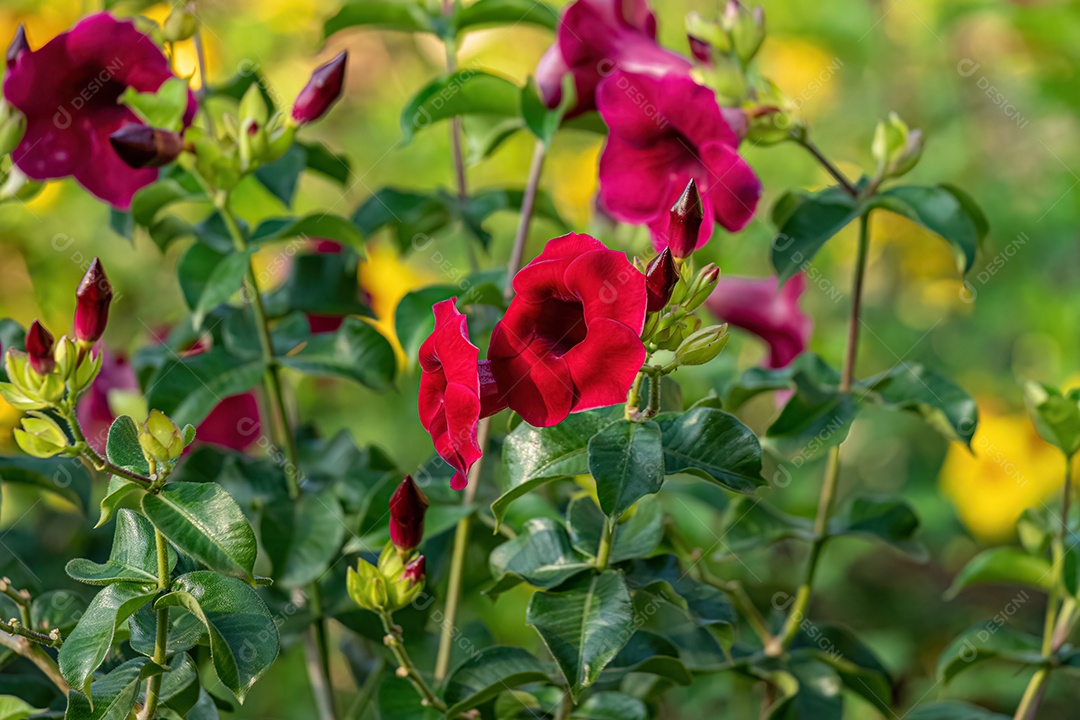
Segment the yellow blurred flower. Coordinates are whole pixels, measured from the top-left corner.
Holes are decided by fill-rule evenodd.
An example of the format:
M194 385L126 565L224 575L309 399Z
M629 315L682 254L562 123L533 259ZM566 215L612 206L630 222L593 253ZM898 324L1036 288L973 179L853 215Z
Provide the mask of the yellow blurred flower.
M836 76L843 66L842 60L816 45L803 39L778 36L771 36L762 49L760 56L762 74L774 82L795 104L802 115L808 119L818 116L831 107L836 91Z
M941 472L940 483L944 493L954 505L961 520L973 535L986 542L1003 542L1011 538L1016 520L1025 509L1050 502L1062 486L1064 465L1061 453L1041 439L1025 413L1004 414L980 401L981 416L978 429L972 443L973 454L957 444L952 445Z

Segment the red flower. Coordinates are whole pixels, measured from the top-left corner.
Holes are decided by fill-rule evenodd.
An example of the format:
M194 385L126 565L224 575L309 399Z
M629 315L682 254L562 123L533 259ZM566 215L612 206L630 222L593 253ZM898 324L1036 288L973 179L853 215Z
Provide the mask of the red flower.
M3 84L3 97L26 116L26 133L11 157L20 170L36 181L72 176L91 193L119 209L128 209L134 192L158 178L157 169L133 169L118 156L108 137L126 124L140 122L133 112L116 101L129 86L140 92L154 92L173 75L161 50L130 21L116 19L104 12L84 18L69 31L59 34L35 52L27 49L12 54ZM185 122L190 122L196 110L195 97L189 93Z
M458 311L455 304L456 297L434 304L435 329L420 347L419 362L422 370L418 403L420 422L431 435L437 452L456 471L451 480L451 488L457 490L465 489L469 469L483 455L477 440L478 419L494 414L505 407L494 387L493 377L486 363L478 362L479 349L470 342L466 316Z
M813 327L813 321L798 307L798 302L805 289L805 278L800 272L778 290L776 278L752 278L723 276L705 305L717 317L733 326L741 328L758 336L769 345L769 355L766 365L771 368L783 368L806 349Z
M573 74L576 92L576 105L567 115L575 115L596 108L595 91L602 79L618 69L630 72L658 76L673 72L688 75L692 66L687 59L660 46L656 41L657 28L655 18L645 0L578 0L566 7L557 31L556 42L543 56L536 70L536 80L543 99L551 107L558 106L562 96L562 77L569 72Z
M501 322L494 328L490 349L491 367L497 386L510 407L532 426L552 426L562 421L568 414L622 402L646 356L641 337L647 301L645 278L622 254L611 250L587 234L570 234L550 240L542 253L515 276L513 284L516 295Z
M714 220L733 233L743 228L753 217L762 188L752 169L737 153L739 137L726 120L713 92L684 75L670 74L660 78L618 71L603 81L597 90L597 105L611 132L599 162L600 198L605 208L619 221L649 224L657 250L666 246L669 209L692 178L696 180L702 199L704 218L696 244L700 247L711 237Z

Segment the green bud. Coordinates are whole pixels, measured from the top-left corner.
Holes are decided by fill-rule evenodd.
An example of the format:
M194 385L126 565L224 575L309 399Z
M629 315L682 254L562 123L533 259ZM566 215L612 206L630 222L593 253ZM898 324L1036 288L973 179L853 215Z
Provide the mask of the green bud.
M805 124L798 114L798 110L793 101L784 94L775 84L768 80L763 80L763 86L756 89L755 102L744 107L748 120L747 139L756 144L773 145L791 139L793 135L805 133Z
M726 323L703 328L691 334L681 343L676 352L675 359L676 366L688 365L689 366L706 364L715 358L727 344L728 339Z
M269 119L268 109L262 94L262 90L258 83L252 83L241 99L239 109L239 121L241 131L249 122L253 121L261 127L265 127Z
M200 24L196 15L187 7L175 7L163 23L162 28L163 39L168 42L180 42L189 39L194 36L199 29Z
M684 305L685 311L691 312L699 307L713 292L720 278L720 269L710 262L701 270L690 285L687 294L687 299Z
M377 570L383 580L387 598L385 608L390 612L395 612L411 604L424 588L423 578L411 577L410 568L415 568L418 560L421 568L423 568L423 558L414 552L404 557L392 543L388 543L380 556Z
M351 599L361 608L371 611L386 611L388 607L388 597L385 579L377 568L364 560L360 559L355 570L350 567L347 574L347 591Z
M15 199L25 203L31 200L45 187L43 182L31 180L14 165L8 172L0 187L0 202Z
M686 18L686 30L688 35L710 44L716 51L726 54L732 50L731 35L720 22L715 20L707 20L695 11L688 14Z
M163 413L156 409L151 411L146 421L141 425L138 439L144 454L148 461L170 464L181 456L185 446L184 438L180 429Z
M33 371L27 354L10 348L5 356L5 367L9 382L0 384L0 393L9 404L20 410L39 410L54 406L63 396L65 391L64 378L54 371L43 375Z
M65 451L69 445L67 435L59 425L50 417L42 413L32 411L22 421L22 427L14 429L14 434L17 444L25 453L38 458L49 458Z
M297 126L286 123L275 131L268 132L269 140L265 161L269 163L278 159L284 155L292 145L297 130Z
M871 147L872 154L877 164L877 173L880 178L896 178L905 174L915 167L921 157L923 146L922 131L909 129L906 123L895 113L890 113L889 119L877 123Z
M57 372L63 379L71 393L76 394L83 392L94 380L100 371L102 363L102 357L100 353L94 354L67 336L62 336L54 349Z
M730 55L714 55L714 61L711 67L700 68L696 71L702 83L714 91L721 106L737 106L742 102L747 93L747 84L744 70L739 61Z
M10 153L17 147L25 132L26 126L26 118L20 111L8 102L0 100L0 155L5 155Z
M765 21L763 8L758 6L751 10L736 0L729 0L723 19L723 25L727 28L735 55L745 64L749 63L757 53L765 39Z

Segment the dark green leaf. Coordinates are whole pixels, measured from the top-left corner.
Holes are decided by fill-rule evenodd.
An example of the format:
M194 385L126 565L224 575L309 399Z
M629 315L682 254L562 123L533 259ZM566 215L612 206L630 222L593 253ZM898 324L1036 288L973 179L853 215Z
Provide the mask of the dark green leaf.
M193 311L193 325L199 329L207 315L218 306L225 303L241 289L251 260L247 253L220 253L203 243L194 243L180 260L177 270L181 287L188 305Z
M623 419L613 422L591 438L588 443L588 463L590 472L596 480L599 501L601 508L609 517L617 519L642 497L659 491L664 481L664 461L660 426L653 421L635 422Z
M671 475L683 472L714 481L721 486L737 492L751 493L765 482L761 477L761 447L753 432L732 415L712 408L698 407L683 413L661 414L657 419L663 434L663 448L666 474Z
M756 548L770 545L785 539L794 538L810 541L814 538L813 525L811 521L784 513L755 498L741 497L732 502L726 513L724 529L718 548L725 554L734 555Z
M24 485L48 492L70 503L80 509L88 507L91 479L84 465L75 459L42 459L22 457L0 458L0 482Z
M969 213L974 203L965 195L959 196L948 186L923 187L917 186L903 186L888 189L878 194L872 201L873 206L882 208L908 218L946 240L953 248L961 274L971 270L980 243L987 230L986 222L980 211L976 217Z
M689 686L692 681L692 677L686 666L678 659L679 651L676 646L659 635L645 630L638 630L629 641L606 668L603 679L615 681L630 673L644 673L656 675L683 686Z
M323 30L324 37L328 37L343 29L356 26L369 26L407 32L436 32L432 19L424 10L420 4L402 0L350 0L331 18L325 22Z
M833 668L848 689L864 698L887 716L892 713L892 681L889 672L874 652L857 638L851 631L841 627L825 625L814 627L812 632L801 632L792 644L792 652L797 655L811 657Z
M319 212L315 212L298 218L273 218L265 220L257 226L251 237L251 243L263 245L293 238L316 238L332 240L352 249L363 259L365 250L363 237L354 224L342 216Z
M335 154L320 142L311 142L309 143L296 143L306 151L306 160L307 168L337 182L343 186L348 183L351 173L351 165L347 156Z
M119 582L138 583L158 583L158 568L154 528L146 519L131 510L123 509L117 513L115 532L109 559L104 565L80 557L67 562L66 571L69 576L78 581L92 585L106 585ZM175 566L176 556L170 553L170 569Z
M446 198L438 194L426 194L392 188L384 188L377 191L356 210L352 217L352 221L364 236L369 238L385 226L395 229L398 246L403 253L427 246L433 236L448 225L453 218L453 211Z
M927 704L921 704L913 708L906 716L906 720L1011 720L1008 716L997 714L976 706L961 702L953 701L945 701Z
M722 406L729 411L735 411L751 398L766 392L795 388L794 376L800 372L817 387L837 387L840 379L840 373L831 367L819 356L810 352L803 352L784 368L776 369L760 367L749 368L728 388Z
M571 720L647 720L648 716L647 706L640 700L624 693L611 691L593 694L570 714Z
M250 689L277 657L279 646L278 632L274 620L253 588L236 578L222 576L210 571L195 571L177 578L172 585L172 591L158 600L154 607L181 607L201 619L209 635L211 654L216 673L223 684L242 702Z
M166 538L183 552L208 567L219 572L252 581L256 549L255 536L242 511L230 495L216 483L170 483L158 494L148 494L143 497L142 506L144 514Z
M87 697L73 690L68 692L68 706L64 718L68 720L128 720L137 698L140 685L144 684L142 671L149 662L148 658L135 658L124 663L91 684L90 689L93 705Z
M946 684L963 672L986 660L997 659L1021 665L1036 665L1042 663L1041 639L1015 629L998 621L992 620L969 629L954 640L942 653L938 661L936 673L939 681Z
M790 671L796 685L792 692L775 706L769 714L769 720L843 720L843 698L841 693L842 685L835 670L823 663L811 660L791 664Z
M686 598L682 597L669 580L649 578L647 583L634 592L634 615L638 629L647 631L664 638L678 648L679 659L688 669L701 671L719 669L728 663L723 646L731 644L733 634L731 606L725 601L716 607L723 610L726 620L705 620L697 615Z
M139 429L133 418L124 415L117 418L110 427L106 445L106 455L109 461L118 466L145 475L149 475L150 469L138 439Z
M932 426L948 438L969 446L978 424L978 410L975 402L963 389L918 363L903 363L884 373L859 383L871 391L869 397L887 407L910 411L920 415Z
M403 142L408 143L417 132L441 120L464 115L491 115L505 117L516 117L520 111L520 88L507 79L473 69L464 69L434 80L416 94L402 112L400 122L403 134Z
M391 389L396 372L396 359L393 348L385 336L369 324L357 318L348 317L337 331L314 336L301 351L279 359L282 365L311 375L336 377L355 381L382 393Z
M156 585L131 583L116 583L103 588L94 598L74 629L66 638L58 654L59 667L64 677L73 687L84 694L88 692L94 671L99 667L111 648L116 631L139 607L151 601L158 591Z
M138 483L113 474L109 480L106 493L100 504L100 516L95 528L103 526L111 520L114 514L127 497L136 491L142 491L142 486Z
M491 505L496 521L500 523L509 505L516 499L547 482L588 472L588 443L590 438L611 422L607 414L602 412L586 412L572 415L559 425L545 428L535 428L523 423L507 436L503 450L503 458L507 481L502 495Z
M300 176L307 166L307 154L304 147L299 144L292 144L281 157L272 162L258 167L254 173L255 179L287 207L291 207Z
M505 690L529 683L551 681L540 662L526 650L515 647L494 646L480 651L454 669L446 681L442 696L448 706L447 717L453 717L479 706Z
M67 634L85 612L87 604L82 596L72 591L60 589L47 591L34 597L31 607L31 618L34 628L47 632L57 628L63 634Z
M831 187L817 192L790 192L781 197L773 208L772 217L779 231L772 244L771 259L780 281L785 282L810 261L827 241L859 216L861 209L855 200L839 187Z
M818 457L829 448L842 442L846 437L857 411L856 403L851 394L818 385L815 380L800 371L793 376L796 390L779 415L766 432L766 444L784 458L807 461Z
M349 248L343 248L340 253L316 253L296 255L292 261L289 276L279 288L265 296L265 306L268 314L275 317L298 313L339 317L349 315L373 316L372 310L363 302L357 274L359 256ZM250 326L249 334L255 331L254 318L250 313L243 313L244 327ZM303 323L296 326L306 337L309 327L305 317L300 317ZM281 336L285 329L282 321L275 329L275 336Z
M558 13L543 2L535 2L531 0L479 0L469 5L459 8L455 14L454 23L458 33L489 26L516 26L522 24L530 24L554 30L558 23Z
M632 514L627 519L616 526L609 559L612 564L649 555L660 544L664 534L663 516L661 504L654 497L645 497L636 505ZM590 497L584 496L572 500L567 511L567 523L572 545L579 551L593 557L597 555L606 517Z
M340 504L331 487L319 492L310 492L297 499L282 497L266 505L263 510L260 531L262 542L273 565L275 584L288 588L305 586L323 575L340 552L345 530L345 525Z
M919 526L919 519L911 505L902 499L893 497L857 497L830 521L829 534L833 536L844 535L859 535L877 538L903 551L918 557L925 557L925 550L912 539Z
M569 683L571 693L576 701L583 689L593 684L604 668L627 642L634 631L634 619L630 597L621 574L613 570L586 576L567 589L560 591L537 592L530 600L526 622L537 630Z
M150 228L156 224L158 214L166 207L178 202L205 199L203 195L190 189L176 179L166 178L140 189L132 198L131 207L131 216L134 223L143 227Z
M574 550L567 533L561 524L548 518L535 518L528 521L519 535L492 550L489 561L492 575L496 582L494 592L501 592L516 584L518 578L536 587L548 589L558 586L573 576L591 567L587 559Z
M205 634L205 629L200 619L180 607L169 607L169 630L166 652L168 656L187 651L196 645ZM145 605L133 614L128 622L130 633L128 641L134 651L150 657L154 654L156 644L157 612L151 605Z
M987 549L973 557L954 579L953 583L946 593L946 599L954 598L964 588L974 585L990 583L1000 583L1017 584L1047 590L1053 585L1053 575L1050 562L1046 558L1032 556L1020 549L1004 547Z

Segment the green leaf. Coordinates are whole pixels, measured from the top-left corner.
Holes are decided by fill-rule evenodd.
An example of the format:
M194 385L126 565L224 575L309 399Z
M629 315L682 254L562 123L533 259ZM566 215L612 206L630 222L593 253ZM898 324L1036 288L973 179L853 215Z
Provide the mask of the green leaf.
M646 673L656 675L683 686L689 686L692 682L692 677L688 669L679 659L679 651L676 646L659 635L645 630L639 630L632 636L627 644L612 661L605 670L603 681L616 681L631 673Z
M348 315L373 316L371 309L363 302L357 274L359 256L350 248L343 248L340 253L311 253L295 255L292 260L290 273L280 287L265 296L264 302L268 314L275 317L298 313L341 317ZM247 332L257 340L254 318L251 313L243 313L244 326L250 328ZM303 330L303 339L307 339L309 327L306 317L302 317L298 327ZM281 336L284 329L282 320L275 329L275 336ZM257 342L252 345L258 348Z
M131 471L145 475L149 475L150 469L138 439L139 429L134 419L127 415L123 415L115 419L109 429L106 445L106 456L111 463Z
M144 490L140 484L115 475L111 475L109 481L106 492L100 504L100 517L94 528L102 527L110 521L117 509L132 492Z
M303 238L314 237L336 241L356 251L363 260L365 250L364 238L351 221L338 215L316 212L297 218L273 218L265 220L258 225L251 237L251 243L262 245L298 237Z
M769 715L769 720L843 720L843 709L842 684L835 670L823 663L812 660L804 660L790 665L790 678L794 680L795 686L788 695L774 706Z
M70 503L78 509L88 508L91 479L84 465L76 460L55 458L49 459L41 459L25 457L0 458L0 482L6 484L11 483L29 486L39 490L48 492Z
M505 117L516 117L520 112L520 88L507 79L473 69L464 69L432 81L413 97L402 112L400 121L404 143L410 142L416 132L442 120L465 115L481 115Z
M66 634L75 626L86 610L87 604L82 595L69 590L60 589L47 591L35 596L31 605L31 619L33 627L47 632L57 628L62 634Z
M772 211L772 218L780 233L772 242L771 259L781 284L790 278L812 259L826 242L859 216L862 211L856 200L836 186L812 193L801 191L787 193L778 200Z
M731 645L733 615L726 599L715 607L726 617L722 620L701 618L691 607L691 603L678 592L670 580L649 577L644 585L638 587L634 594L634 616L637 620L636 627L663 637L677 647L680 661L689 669L698 671L717 670L729 662L719 638L727 645ZM638 584L638 577L632 581L628 576L628 584L632 587ZM644 567L641 563L635 563L636 569ZM675 584L686 586L676 578ZM710 615L719 614L711 611Z
M72 579L91 585L106 585L120 582L143 583L158 583L157 555L154 528L146 519L131 510L121 509L117 515L113 543L108 561L102 564L81 558L72 559L67 563L66 572ZM170 570L175 565L176 557L170 553Z
M611 422L606 412L587 412L572 415L559 425L545 428L535 428L523 423L513 430L506 438L503 449L503 459L507 484L502 495L490 506L497 522L501 523L509 504L539 486L555 480L588 472L588 445L590 438Z
M23 720L31 715L43 712L42 709L35 708L20 698L13 696L4 695L0 697L0 720Z
M574 549L566 530L560 523L548 518L534 518L527 521L521 533L493 550L489 558L491 573L496 582L493 593L501 592L516 584L518 579L523 580L533 586L546 589L556 587L575 575L592 567L591 563Z
M585 576L566 590L539 592L533 595L528 606L526 622L538 632L562 671L575 702L583 690L595 682L604 668L627 642L633 633L634 619L630 597L621 573L614 571L606 571L599 574Z
M766 432L766 445L785 458L807 461L818 457L829 448L840 443L845 439L856 414L857 406L851 394L818 385L813 379L800 371L793 376L796 390L779 415Z
M404 253L420 247L426 247L432 236L447 226L453 218L453 211L446 198L438 194L420 193L392 188L381 188L356 209L351 220L365 237L371 237L383 227L392 227L395 231L399 249Z
M186 80L174 77L167 80L154 92L144 93L137 91L129 85L120 97L119 102L132 110L146 125L176 132L182 130L182 122L188 103L188 85Z
M91 699L74 691L69 691L65 720L128 720L135 704L140 686L145 683L142 672L149 663L148 658L135 658L124 663L92 683L90 687Z
M266 505L263 509L260 528L260 537L273 566L275 585L291 588L307 585L322 576L339 554L346 527L340 504L332 487L319 492L306 494L297 499L282 497Z
M177 269L180 284L187 303L193 312L192 323L196 329L201 328L204 320L210 312L227 301L240 291L250 264L250 255L246 253L220 253L204 243L194 243L179 261Z
M1029 381L1025 386L1025 398L1029 412L1040 435L1044 440L1058 448L1069 458L1080 451L1080 390L1074 390L1064 394L1052 387Z
M946 240L952 247L956 256L958 268L962 274L968 272L974 263L977 250L988 229L985 218L967 195L958 195L952 187L939 185L931 187L913 186L894 187L879 193L871 202L872 206L882 208L911 220Z
M798 356L785 368L776 369L760 367L749 368L733 383L727 389L723 403L723 407L733 412L754 397L766 392L795 388L794 376L799 372L814 385L820 387L839 387L840 373L831 367L819 356L811 352L804 352Z
M524 191L516 189L503 189L495 188L476 192L467 201L462 211L462 220L468 230L486 246L490 244L492 236L484 227L484 223L497 212L519 212L524 198ZM569 231L570 227L560 214L552 198L541 190L536 198L532 216L546 219L562 231Z
M159 494L148 494L143 497L142 510L156 528L172 543L183 552L213 570L253 582L253 567L256 555L255 536L242 511L230 495L216 483L169 483Z
M919 519L911 505L902 499L893 497L857 497L829 522L829 536L852 535L859 535L877 538L903 551L918 557L925 557L925 550L912 539L919 526Z
M181 576L174 581L171 592L161 597L154 607L182 607L202 621L209 635L212 660L218 679L242 702L250 689L277 657L279 646L278 632L273 618L253 588L236 578L224 577L210 571L196 571Z
M648 555L655 550L663 538L664 530L662 507L655 497L645 497L637 504L629 517L616 525L609 560L613 564ZM590 497L584 496L572 500L567 511L567 521L571 542L575 549L592 557L597 556L605 519L601 510Z
M177 180L170 178L165 178L143 188L136 192L131 201L131 216L134 223L140 227L151 228L156 225L158 216L166 207L179 202L194 200L205 199L202 194L187 187Z
M888 670L873 651L859 640L850 630L841 627L826 625L814 627L811 632L800 632L791 646L793 654L815 659L833 668L848 689L864 698L886 716L892 714L892 680Z
M486 702L504 690L535 682L551 682L541 663L532 654L521 648L513 647L495 646L479 651L454 669L447 679L442 694L443 699L449 707L446 713L447 717L455 717Z
M205 634L205 629L200 619L180 607L169 607L169 630L165 655L169 656L187 651L196 645ZM130 634L128 641L132 649L151 658L155 652L157 621L157 612L151 605L145 605L132 615L128 623Z
M1000 547L986 550L974 556L958 574L945 595L946 599L951 599L957 596L962 589L973 585L995 583L1019 584L1045 590L1049 590L1053 583L1053 575L1050 561L1045 558L1032 556L1017 548Z
M95 596L76 626L66 638L58 654L59 668L65 679L76 689L85 694L89 691L91 680L94 672L101 664L110 650L117 630L139 607L151 601L157 592L156 584L125 583L109 584Z
M684 472L707 479L735 492L750 493L765 483L761 476L761 447L753 432L731 414L713 408L698 407L683 413L666 413L658 416L656 421L661 427L666 474L671 475Z
M308 169L333 180L344 187L348 184L351 174L351 164L347 156L337 154L330 150L323 144L319 142L307 142L305 143L295 143L295 146L302 147L306 153L306 164Z
M946 437L969 446L978 424L978 411L976 403L963 389L918 363L904 363L886 372L859 383L870 391L869 398L886 407L914 412Z
M664 480L664 461L660 426L652 421L636 422L623 419L613 422L591 438L588 443L588 459L589 469L596 481L600 508L611 518L618 519L641 497L659 492Z
M436 32L433 20L424 10L420 4L404 0L350 0L331 18L324 23L323 33L325 39L343 29L356 26L371 26L384 29L408 32Z
M807 519L784 513L755 498L741 497L733 501L725 514L725 523L719 548L725 555L734 555L757 548L771 545L782 540L793 538L811 542L814 538L813 523Z
M557 27L559 18L558 13L545 3L531 0L479 0L469 5L459 8L455 14L454 21L456 32L460 33L479 28L494 26L517 26L523 24L530 24L553 30Z
M266 367L260 358L238 358L218 347L190 358L168 357L146 383L148 406L166 413L179 427L188 424L197 426L224 398L248 391L261 382Z
M919 705L912 709L906 716L906 720L1011 720L1008 716L998 714L970 704L956 701L945 701Z
M648 716L647 706L640 700L622 692L598 692L587 698L585 702L571 712L570 720L647 720Z
M281 157L270 163L261 165L254 170L255 179L287 207L291 207L301 174L307 166L307 153L304 147L297 143L293 143Z
M987 660L997 659L1022 665L1037 665L1043 662L1040 638L1017 630L998 621L992 620L971 628L956 638L942 653L938 661L936 673L939 681L946 684L950 682L958 675Z
M279 359L282 365L311 375L337 377L358 382L380 393L392 389L397 366L393 348L388 340L374 327L358 318L348 317L337 331L315 336L298 352Z

